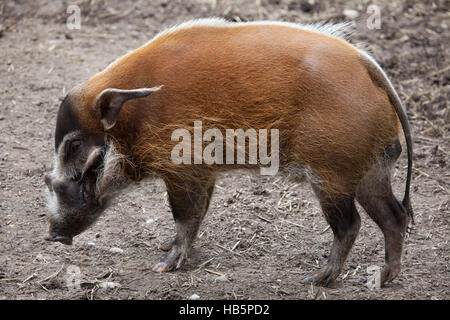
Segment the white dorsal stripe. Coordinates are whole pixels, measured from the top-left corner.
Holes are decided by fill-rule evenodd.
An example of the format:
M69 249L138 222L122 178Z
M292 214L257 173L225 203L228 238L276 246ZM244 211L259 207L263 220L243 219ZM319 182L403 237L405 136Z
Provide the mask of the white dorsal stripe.
M323 22L307 24L301 24L292 22L270 21L270 20L246 22L233 22L217 17L212 17L210 18L203 18L191 20L178 24L163 30L155 35L152 39L139 48L142 48L161 37L175 33L178 31L196 27L236 27L258 25L269 25L284 26L321 34L343 40L344 41L349 41L353 33L352 28L353 22L349 21L340 23ZM112 66L119 62L123 58L134 51L133 50L112 62L108 67Z
M290 22L270 21L269 20L248 22L233 22L220 18L206 18L196 19L184 22L159 32L150 42L162 36L174 33L180 30L184 30L195 27L234 27L258 25L272 25L285 26L322 34L346 40L348 40L352 33L351 28L352 22L335 23L323 22L308 24L302 24Z

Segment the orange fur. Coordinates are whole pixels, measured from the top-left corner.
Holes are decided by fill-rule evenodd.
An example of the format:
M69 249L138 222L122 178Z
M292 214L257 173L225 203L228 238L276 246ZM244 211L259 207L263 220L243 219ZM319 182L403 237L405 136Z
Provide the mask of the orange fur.
M275 128L280 130L280 155L281 167L293 163L308 166L320 180L323 189L332 194L354 193L359 182L386 147L398 137L398 118L385 91L374 82L361 60L360 52L343 40L325 35L281 25L243 25L235 27L217 27L195 26L162 35L144 46L126 55L90 79L72 94L86 131L101 134L103 130L95 104L98 93L107 88L131 89L164 85L162 89L148 97L127 102L121 112L116 126L107 132L118 142L120 152L128 156L133 165L127 168L128 175L137 177L156 172L164 177L177 176L180 180L193 178L201 172L239 167L226 165L175 166L170 159L171 150L176 143L171 141L171 133L178 128L192 128L194 121L203 121L203 131L212 128L227 129L266 129Z

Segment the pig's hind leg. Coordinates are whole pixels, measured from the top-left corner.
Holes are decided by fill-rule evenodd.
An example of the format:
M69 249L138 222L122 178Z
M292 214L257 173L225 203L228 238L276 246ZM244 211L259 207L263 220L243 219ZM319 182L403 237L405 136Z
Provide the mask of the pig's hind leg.
M156 272L164 272L179 268L186 257L194 241L205 214L209 206L210 199L214 189L215 179L213 174L209 174L198 179L194 179L190 181L175 179L165 179L169 200L176 226L176 236L168 240L162 247L162 249L169 252L151 269Z
M323 213L333 232L334 238L332 248L328 260L327 265L314 274L308 276L301 281L303 283L312 283L321 286L333 286L335 280L340 274L345 261L351 249L360 229L360 217L355 206L354 198L350 196L336 198L327 196L315 188L316 193L319 198Z
M401 268L401 256L403 243L408 223L408 217L405 209L392 193L391 180L391 167L401 152L401 144L397 141L388 147L379 163L375 164L361 181L357 191L356 198L361 205L372 219L373 219L383 232L385 240L385 265L381 272L381 285L393 280L398 274Z

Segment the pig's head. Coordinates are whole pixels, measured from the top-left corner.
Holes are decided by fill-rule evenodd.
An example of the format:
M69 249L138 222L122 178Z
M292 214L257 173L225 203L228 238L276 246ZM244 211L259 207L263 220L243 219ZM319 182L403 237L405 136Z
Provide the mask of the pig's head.
M69 95L62 103L58 112L55 134L55 151L53 172L45 176L46 190L49 211L48 218L50 225L49 235L46 239L52 241L58 241L65 244L72 244L72 238L85 230L94 223L105 209L113 196L124 184L123 165L126 157L117 152L114 137L106 132L116 125L121 108L127 100L148 96L152 92L160 88L145 88L133 90L105 89L94 99L92 116L88 117L82 113L90 109L85 106L79 107L73 102L80 99L72 99ZM92 122L98 122L97 130L93 129ZM97 113L98 119L94 119Z

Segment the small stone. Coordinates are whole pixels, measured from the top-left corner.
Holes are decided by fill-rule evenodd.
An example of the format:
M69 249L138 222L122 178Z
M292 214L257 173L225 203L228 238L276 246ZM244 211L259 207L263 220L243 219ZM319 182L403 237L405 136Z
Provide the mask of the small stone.
M119 254L123 253L123 250L122 249L117 247L114 247L109 250L111 253L119 253Z
M103 281L105 282L101 282L99 286L102 288L109 289L111 289L121 287L121 285L119 283L107 281Z
M192 295L187 299L192 300L197 300L201 297L199 295L195 294Z
M87 245L90 246L95 246L95 243L93 242L88 242Z
M146 224L152 224L155 220L150 218L150 220L149 218L146 222Z
M351 20L352 20L358 17L359 16L359 12L357 10L351 9L346 9L343 11L343 15L347 18Z
M226 275L224 275L216 277L214 281L225 282L229 281L229 280Z
M44 261L45 260L42 254L40 252L38 255L37 253L36 260L40 261Z

